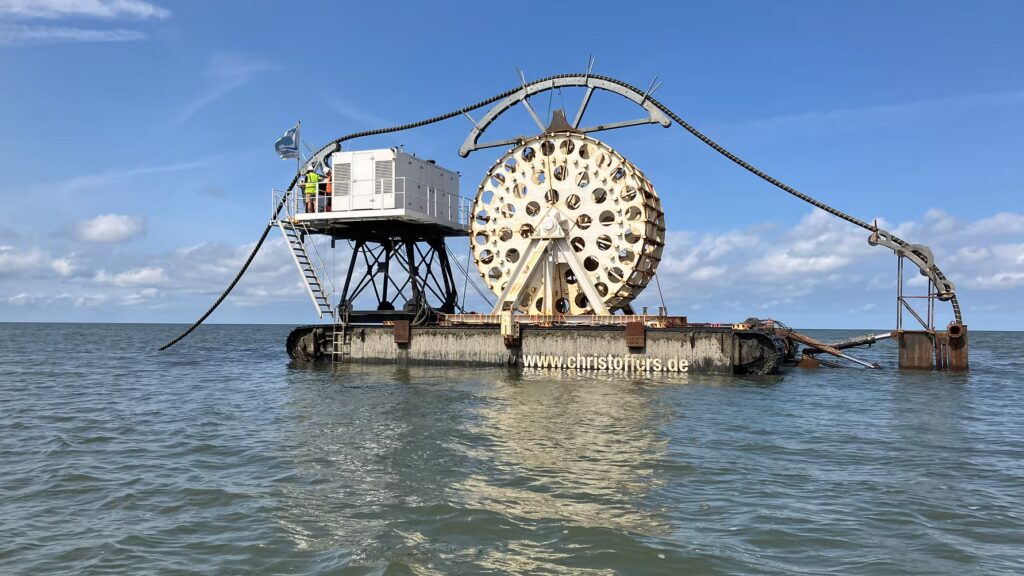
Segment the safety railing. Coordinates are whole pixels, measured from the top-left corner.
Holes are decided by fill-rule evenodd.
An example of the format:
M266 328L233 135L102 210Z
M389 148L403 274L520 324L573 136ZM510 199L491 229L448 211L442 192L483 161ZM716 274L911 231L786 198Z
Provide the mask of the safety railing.
M297 202L294 195L291 191L274 189L272 190L271 219L275 224L278 220L292 220L298 209Z
M347 190L330 190L321 182L315 194L305 195L305 186L300 183L290 191L273 190L272 198L274 211L285 200L279 218L290 219L303 214L336 213L340 216L350 212L401 209L423 214L441 222L456 224L460 227L468 227L472 211L472 200L431 186L410 178L401 177L374 180L372 188L364 192L357 187Z

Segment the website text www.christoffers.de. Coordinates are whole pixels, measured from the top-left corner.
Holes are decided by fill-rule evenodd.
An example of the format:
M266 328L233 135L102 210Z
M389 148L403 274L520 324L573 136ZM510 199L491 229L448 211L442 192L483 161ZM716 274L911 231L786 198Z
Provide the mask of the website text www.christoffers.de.
M626 372L688 372L689 364L687 359L671 358L667 359L635 356L597 355L577 355L523 354L523 368L542 369L565 369L581 371Z

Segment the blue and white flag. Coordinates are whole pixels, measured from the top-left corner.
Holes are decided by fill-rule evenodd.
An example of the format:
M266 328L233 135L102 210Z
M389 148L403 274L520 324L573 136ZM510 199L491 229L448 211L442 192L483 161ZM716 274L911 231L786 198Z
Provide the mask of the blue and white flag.
M295 159L299 158L299 124L297 123L294 127L286 131L283 136L276 141L275 146L275 150L281 159Z

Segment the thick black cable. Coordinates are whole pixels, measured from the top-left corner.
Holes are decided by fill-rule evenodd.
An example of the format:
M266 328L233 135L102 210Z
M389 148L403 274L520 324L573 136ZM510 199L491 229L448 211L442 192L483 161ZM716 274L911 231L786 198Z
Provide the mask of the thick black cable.
M354 133L340 137L325 146L312 156L296 174L287 189L292 190L297 183L300 175L320 158L339 149L343 142L359 138L408 130L443 121L469 112L508 97L528 87L562 78L585 76L617 84L639 94L644 94L638 88L615 78L591 74L559 74L540 79L506 91L479 102L450 112L412 123ZM799 191L762 171L731 152L698 130L673 112L666 106L652 97L645 96L646 100L663 112L682 127L710 147L749 172L778 188L824 211L872 232L876 231L877 227L843 212ZM207 311L192 325L177 337L159 348L165 350L190 334L218 307L242 277L261 247L287 199L287 194L276 208L272 221L267 226L247 259L233 280ZM957 323L962 323L958 301L954 294L951 301ZM941 280L946 278L934 264L931 269ZM891 235L891 241L903 246L908 244L903 240Z

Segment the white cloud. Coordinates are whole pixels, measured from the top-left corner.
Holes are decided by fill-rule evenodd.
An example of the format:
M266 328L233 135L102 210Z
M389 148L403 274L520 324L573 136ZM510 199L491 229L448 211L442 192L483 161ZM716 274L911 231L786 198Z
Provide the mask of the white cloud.
M17 306L25 306L34 304L38 299L35 295L23 292L13 296L5 298L5 301L9 304Z
M765 276L782 277L804 274L812 274L832 271L843 267L849 263L849 259L833 254L817 256L795 256L790 249L783 249L765 256L751 263L748 270Z
M21 279L53 277L70 278L77 272L80 267L73 254L57 257L53 257L48 253L38 248L22 248L0 244L0 278L9 277Z
M111 20L124 18L141 19L165 19L171 15L169 10L141 0L0 0L0 16L10 16L20 18L54 19L76 17L98 18Z
M990 234L994 233L1005 234L1024 234L1024 214L1017 214L1006 212L1001 212L991 217L982 219L970 224L966 228L966 232L970 234Z
M83 295L74 299L73 305L78 308L95 308L104 304L108 301L108 297L106 295L98 294L93 294L91 295Z
M872 122L903 119L919 113L944 111L950 108L976 108L1008 103L1014 103L1024 100L1024 89L1000 92L969 94L856 107L848 107L781 115L738 123L731 127L748 129L755 128L769 129L773 131L790 129L796 126L847 125L852 126L862 126Z
M361 107L349 101L338 96L326 96L324 99L331 108L348 120L361 125L376 128L390 126L394 124L392 121L385 118L368 112Z
M123 297L120 301L121 304L129 306L135 306L149 303L158 296L160 292L155 288L150 287L148 288L144 288L138 291L130 293Z
M1010 271L1002 271L986 276L976 276L973 280L980 288L995 289L1003 289L1024 286L1024 272Z
M66 277L70 276L76 271L76 265L71 257L61 257L55 259L50 262L50 266L59 276Z
M103 243L116 243L123 242L141 235L144 230L144 218L118 214L105 214L79 223L77 230L77 234L80 239L90 242Z
M45 254L37 249L23 250L10 246L0 246L0 276L11 275L32 275L47 266L47 258Z
M46 184L48 193L59 194L92 190L107 187L117 183L143 176L157 174L189 170L205 166L206 162L196 161L191 162L126 169L114 170L62 179L55 182Z
M154 19L161 20L170 16L169 10L141 0L0 0L0 17L17 20L36 19L52 20L90 18L110 21L127 19L140 20ZM143 40L148 36L137 30L116 28L104 29L46 25L32 25L9 23L0 26L0 44L8 46L71 43L121 42Z
M48 44L78 42L120 42L146 39L146 35L139 31L120 29L110 29L104 30L66 27L44 26L4 25L0 27L0 45L9 45Z
M186 105L180 112L177 117L178 122L184 122L196 114L249 82L260 73L275 68L272 63L254 57L231 53L217 53L210 56L207 66L206 72L209 82L207 89Z
M144 267L113 274L109 274L103 269L99 270L92 279L96 283L122 287L131 286L149 286L157 284L161 284L167 281L167 277L163 268L159 267Z

